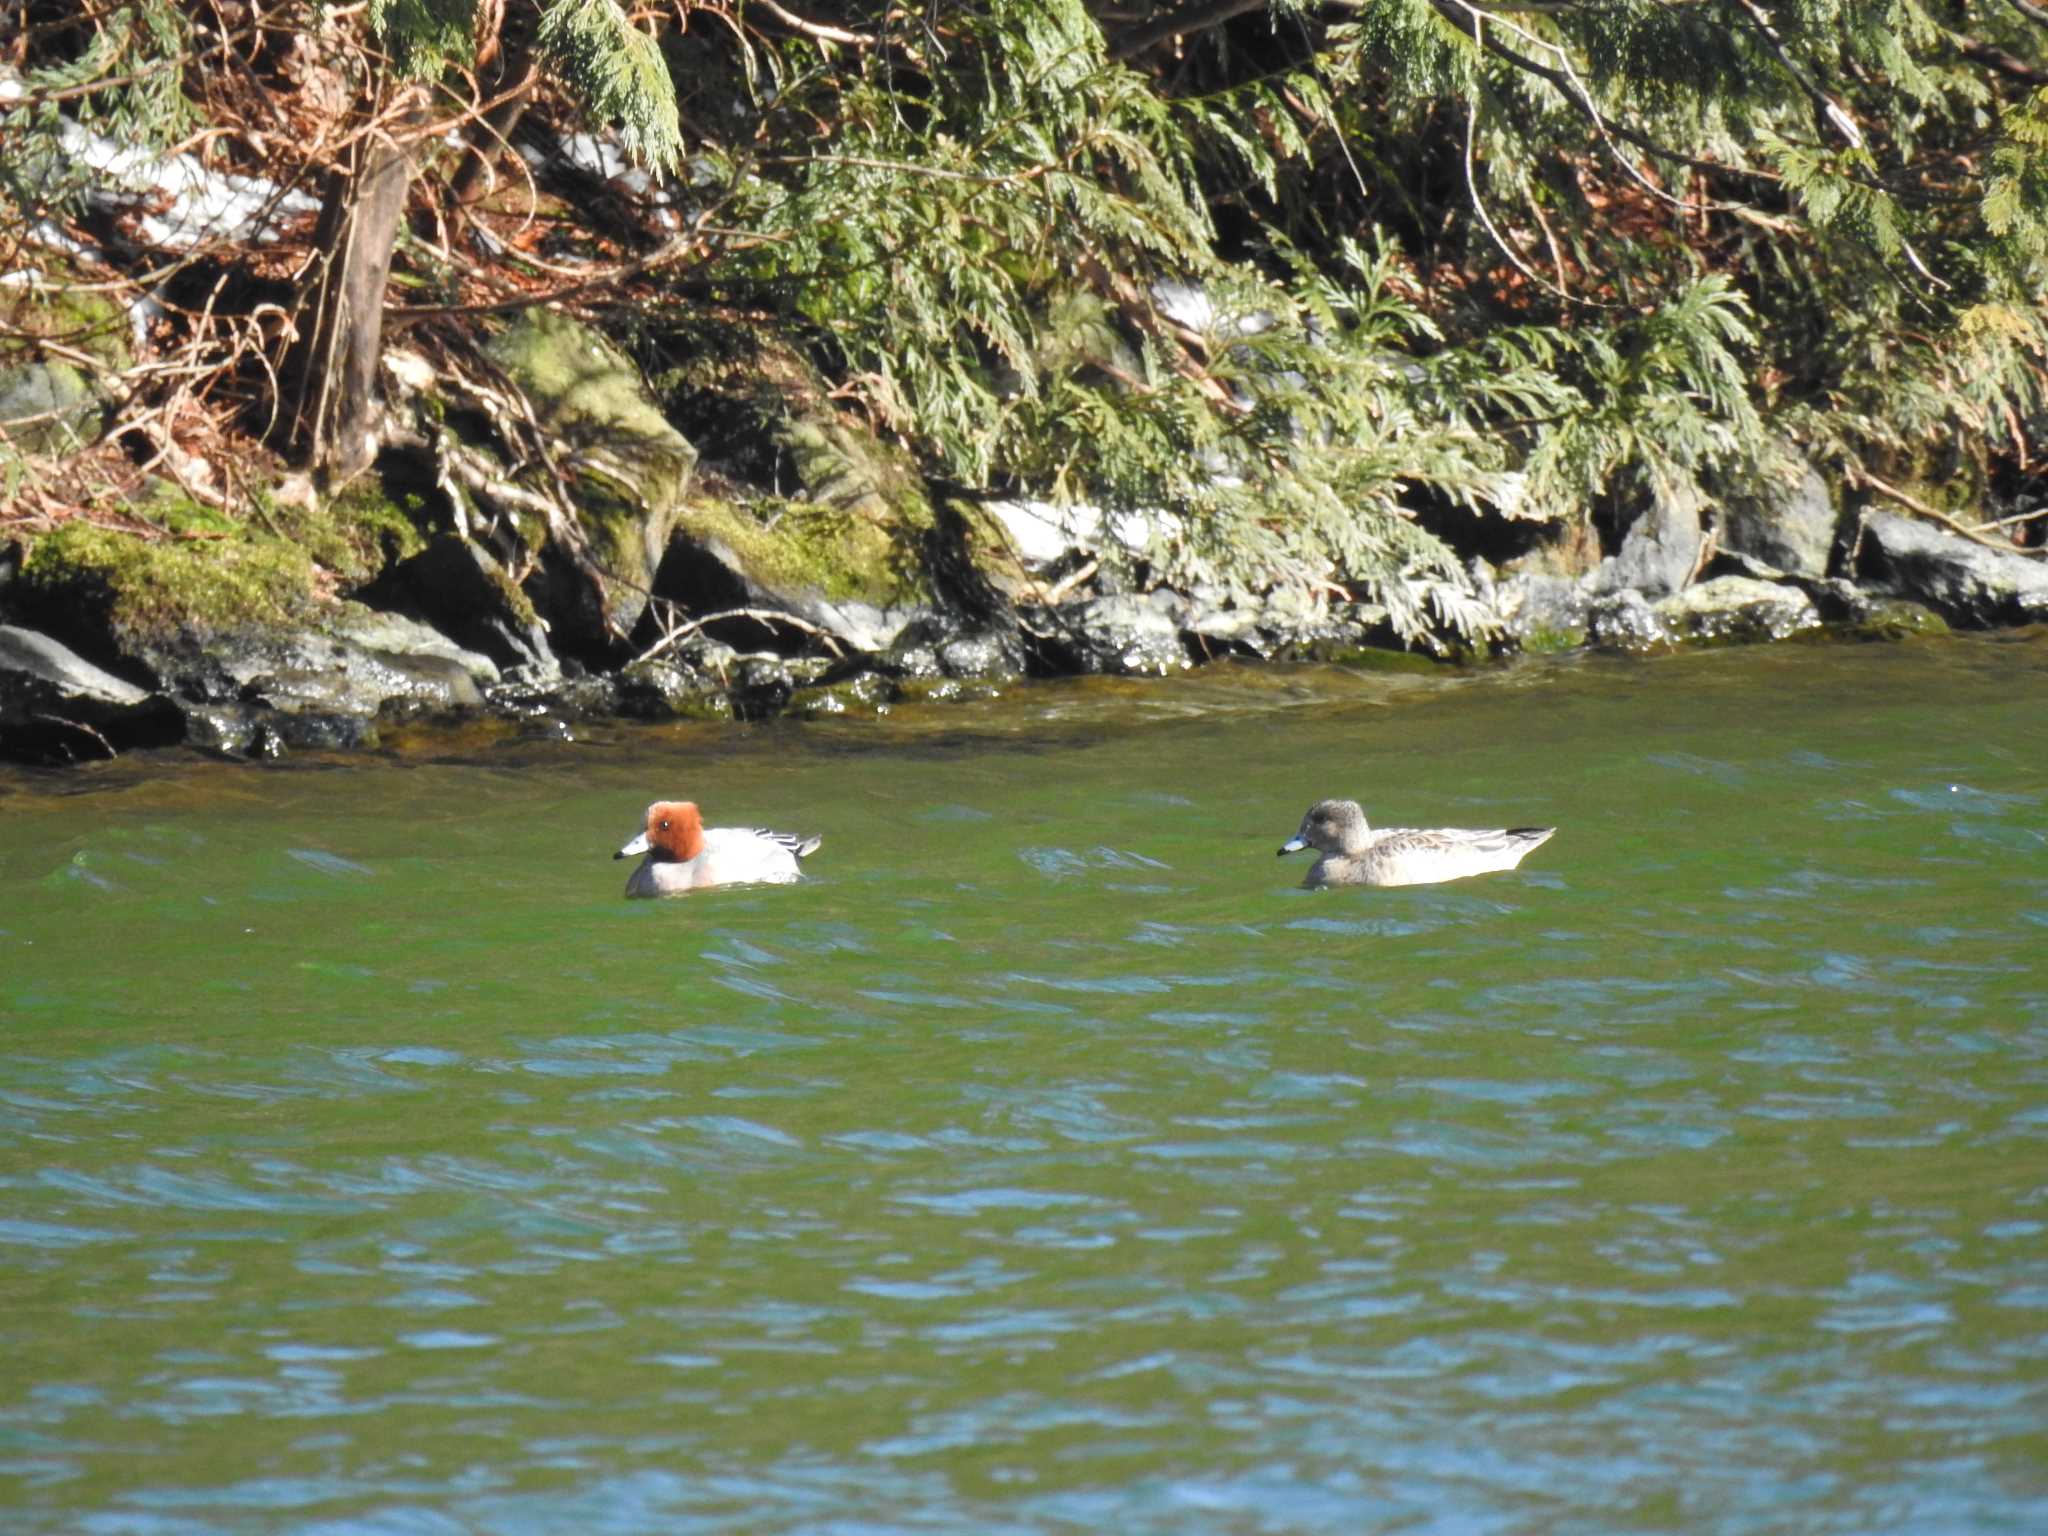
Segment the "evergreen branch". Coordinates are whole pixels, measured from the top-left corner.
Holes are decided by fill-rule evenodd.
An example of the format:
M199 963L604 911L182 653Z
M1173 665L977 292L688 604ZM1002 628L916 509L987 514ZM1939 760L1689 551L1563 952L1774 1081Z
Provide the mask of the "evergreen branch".
M1791 57L1776 28L1757 0L1735 0L1790 78L1809 98L1823 123L1832 123L1853 148L1864 148L1864 137L1860 129L1839 103L1826 94Z

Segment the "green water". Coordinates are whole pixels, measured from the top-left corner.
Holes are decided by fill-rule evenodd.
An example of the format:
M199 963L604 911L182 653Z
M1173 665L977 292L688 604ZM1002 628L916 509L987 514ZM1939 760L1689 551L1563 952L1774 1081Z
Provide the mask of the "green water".
M0 1525L11 1533L904 1532L2016 1532L2048 1529L2048 648L2025 638L1533 667L1441 689L1313 671L1023 689L999 703L851 725L601 731L577 742L417 739L387 758L266 768L165 763L0 784ZM1436 888L1307 892L1274 852L1312 799L1341 792L1390 823L1560 826L1520 872ZM615 849L656 794L696 797L712 817L825 835L808 884L627 904Z

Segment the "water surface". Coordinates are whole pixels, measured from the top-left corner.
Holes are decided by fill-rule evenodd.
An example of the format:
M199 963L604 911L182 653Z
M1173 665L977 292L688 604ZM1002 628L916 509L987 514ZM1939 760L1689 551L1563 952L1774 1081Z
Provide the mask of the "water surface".
M0 781L0 1506L9 1532L1587 1532L1986 1532L2048 1529L2048 646L2023 638L1533 666L1445 686L1215 669L1164 685L1074 684L879 723L599 730L580 741L402 739L388 756L268 768L170 761ZM1389 823L1560 826L1520 872L1423 890L1307 892L1274 852L1312 799L1337 792ZM616 848L657 793L825 838L808 884L626 904Z

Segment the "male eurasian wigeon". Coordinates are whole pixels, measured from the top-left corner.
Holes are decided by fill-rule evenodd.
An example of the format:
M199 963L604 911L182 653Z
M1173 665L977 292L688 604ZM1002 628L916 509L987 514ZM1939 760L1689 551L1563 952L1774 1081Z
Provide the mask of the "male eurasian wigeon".
M1497 830L1370 828L1359 804L1350 800L1323 800L1309 808L1296 835L1277 851L1281 856L1314 847L1320 855L1303 881L1305 886L1354 885L1394 886L1442 882L1489 872L1513 869L1523 857L1552 836L1556 828L1518 828Z
M801 879L797 860L814 852L823 839L753 828L704 828L698 806L691 802L656 802L647 808L644 830L613 855L616 859L645 854L643 862L632 872L625 890L626 897L653 897L732 883L787 883Z

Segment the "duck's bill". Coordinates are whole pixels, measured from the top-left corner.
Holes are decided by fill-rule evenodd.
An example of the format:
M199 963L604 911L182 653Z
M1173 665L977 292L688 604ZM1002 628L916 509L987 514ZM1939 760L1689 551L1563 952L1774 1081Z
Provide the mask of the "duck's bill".
M650 849L647 835L643 832L618 850L613 856L616 860L645 854Z
M1308 847L1306 840L1300 836L1296 836L1285 843L1277 850L1277 856L1283 856L1301 851Z

